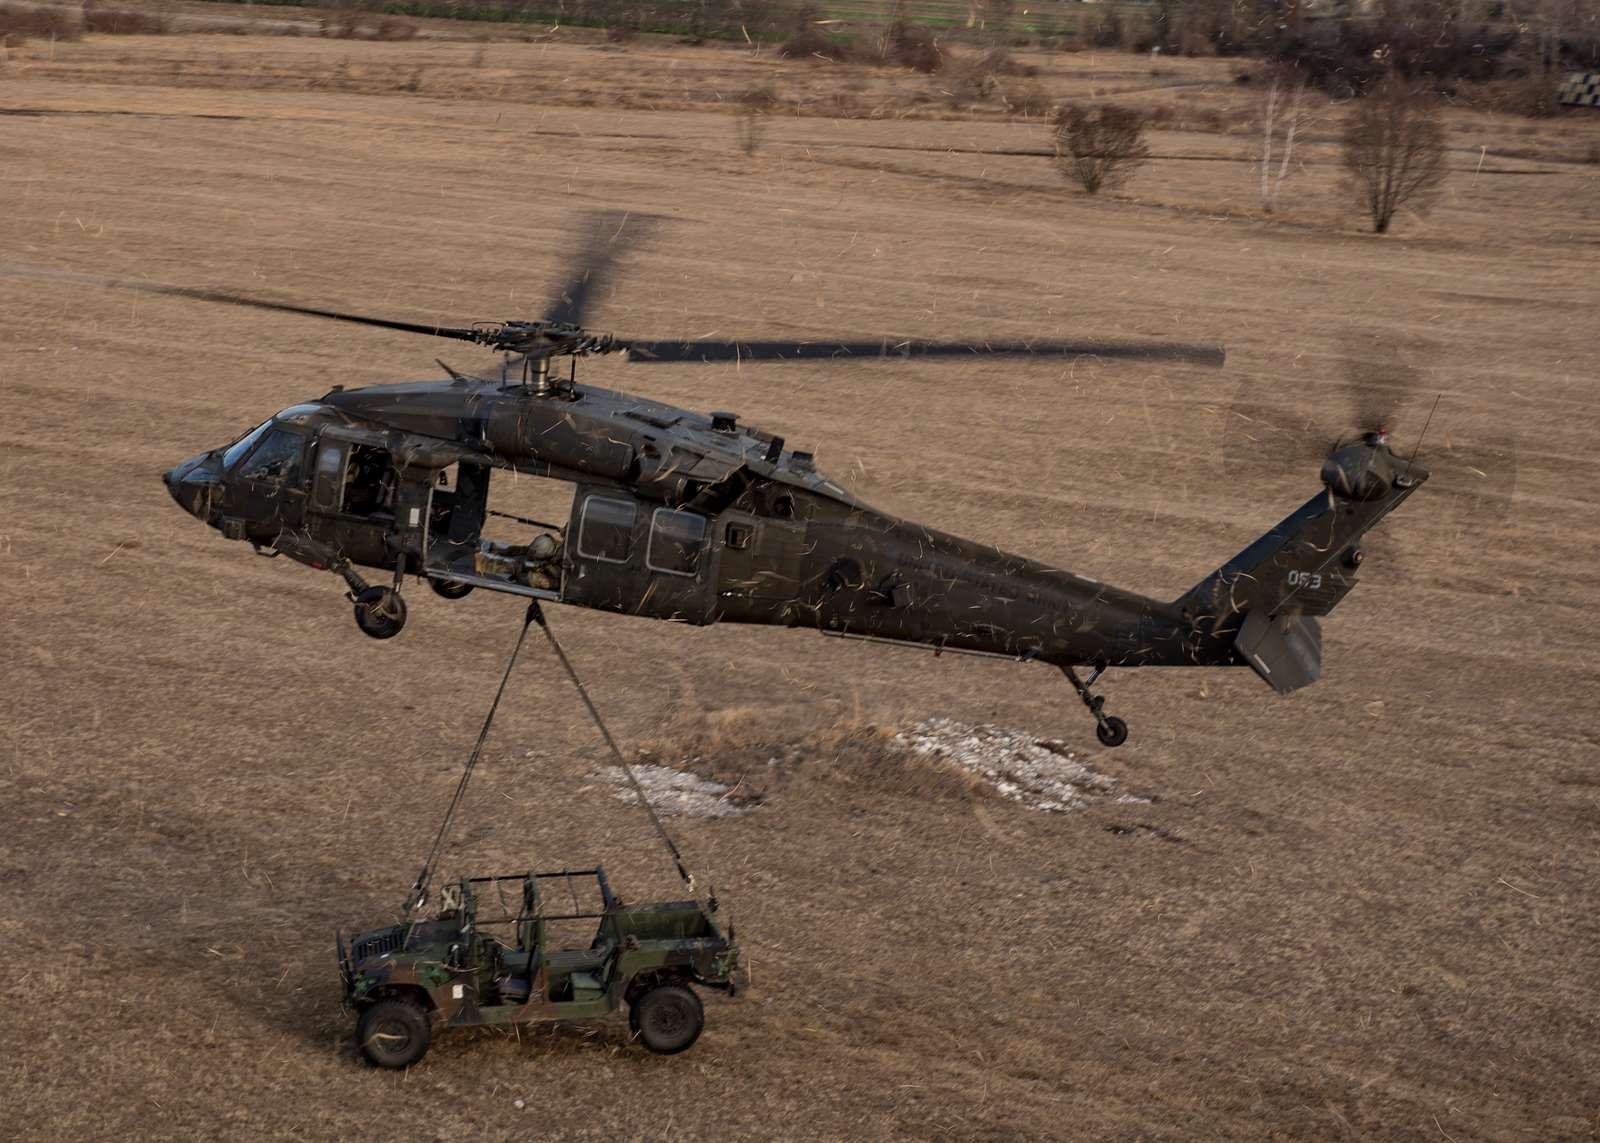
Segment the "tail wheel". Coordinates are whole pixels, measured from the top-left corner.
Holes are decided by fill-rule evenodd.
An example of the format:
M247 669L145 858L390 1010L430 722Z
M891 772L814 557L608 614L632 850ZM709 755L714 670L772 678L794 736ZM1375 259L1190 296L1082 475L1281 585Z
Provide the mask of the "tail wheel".
M1127 740L1128 734L1128 728L1125 721L1115 716L1106 716L1103 721L1098 724L1096 730L1097 736L1102 744L1108 748L1119 746Z
M399 593L388 587L374 587L362 592L357 598L354 608L355 621L362 632L375 639L388 639L398 634L406 623L406 605Z
M674 1054L691 1047L705 1027L703 1006L698 996L690 989L680 984L660 984L646 991L633 1004L630 1013L630 1026L641 1042L651 1051L660 1054Z
M431 1043L431 1024L427 1015L416 1002L403 999L390 999L377 1002L363 1010L357 1024L356 1035L357 1043L364 1057L375 1066L394 1069L409 1067L423 1057Z

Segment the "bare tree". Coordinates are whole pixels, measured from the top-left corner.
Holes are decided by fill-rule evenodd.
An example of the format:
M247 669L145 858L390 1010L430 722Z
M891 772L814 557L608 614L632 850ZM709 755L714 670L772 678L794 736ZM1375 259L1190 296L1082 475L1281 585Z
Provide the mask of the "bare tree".
M1116 187L1121 185L1149 158L1150 150L1144 139L1147 117L1135 108L1106 104L1093 109L1068 103L1057 111L1053 127L1056 157L1066 175L1078 181L1088 194L1096 194L1103 186Z
M747 155L752 155L759 149L764 133L765 120L777 103L777 94L770 84L758 84L745 92L739 97L736 115L736 131L739 147Z
M1015 11L1015 0L968 0L966 27L984 33L989 37L1002 40L1008 31Z
M1263 209L1269 212L1275 211L1279 194L1290 173L1297 136L1308 126L1309 117L1303 109L1308 80L1302 70L1292 63L1267 65L1259 118L1263 135L1259 159L1260 196Z
M1357 201L1371 216L1375 233L1386 233L1397 210L1406 204L1419 211L1430 205L1446 176L1445 134L1428 88L1390 75L1355 103L1345 122L1343 160Z

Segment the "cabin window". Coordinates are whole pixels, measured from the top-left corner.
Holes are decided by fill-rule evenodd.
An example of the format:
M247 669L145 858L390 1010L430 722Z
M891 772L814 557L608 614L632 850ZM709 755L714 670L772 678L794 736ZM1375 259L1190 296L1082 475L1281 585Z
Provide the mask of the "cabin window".
M585 501L579 531L578 551L580 556L604 562L626 563L630 555L633 531L637 512L635 504L631 501L592 496Z
M724 535L725 543L728 548L738 550L744 550L749 548L752 539L753 531L751 525L744 523L731 523L726 524Z
M678 575L693 576L698 571L700 556L705 541L706 519L696 514L657 508L653 516L646 561L649 570Z
M303 438L298 434L282 430L276 430L268 434L236 472L240 478L278 483L295 483L299 475Z

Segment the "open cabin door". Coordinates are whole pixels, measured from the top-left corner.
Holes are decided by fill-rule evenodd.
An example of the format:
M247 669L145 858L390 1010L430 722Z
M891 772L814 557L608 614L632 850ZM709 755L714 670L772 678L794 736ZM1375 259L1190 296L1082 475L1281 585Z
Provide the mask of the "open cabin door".
M568 530L561 522L567 516L565 482L537 477L464 460L447 468L434 470L427 484L423 515L426 522L424 574L434 581L464 588L480 587L552 601L563 600L564 550ZM564 509L555 514L548 509L549 495L557 489ZM502 508L491 508L491 481L496 485L495 495ZM518 493L535 493L531 509ZM522 514L526 511L538 512L543 519Z
M713 544L712 521L700 514L663 507L636 499L624 490L581 485L574 501L566 548L562 600L609 611L702 624L712 621L713 584L710 567Z

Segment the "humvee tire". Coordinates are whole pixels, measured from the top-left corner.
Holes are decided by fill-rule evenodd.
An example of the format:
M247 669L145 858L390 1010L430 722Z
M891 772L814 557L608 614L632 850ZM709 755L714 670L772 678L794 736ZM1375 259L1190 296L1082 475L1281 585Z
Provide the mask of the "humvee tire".
M667 983L653 986L634 1001L630 1013L630 1027L649 1050L659 1054L674 1054L689 1048L697 1039L704 1028L704 1010L699 997L688 987L678 984Z
M419 1061L427 1051L431 1042L431 1023L426 1013L413 1001L402 999L387 999L363 1009L357 1024L356 1036L358 1045L366 1059L374 1065L387 1068L406 1068Z

